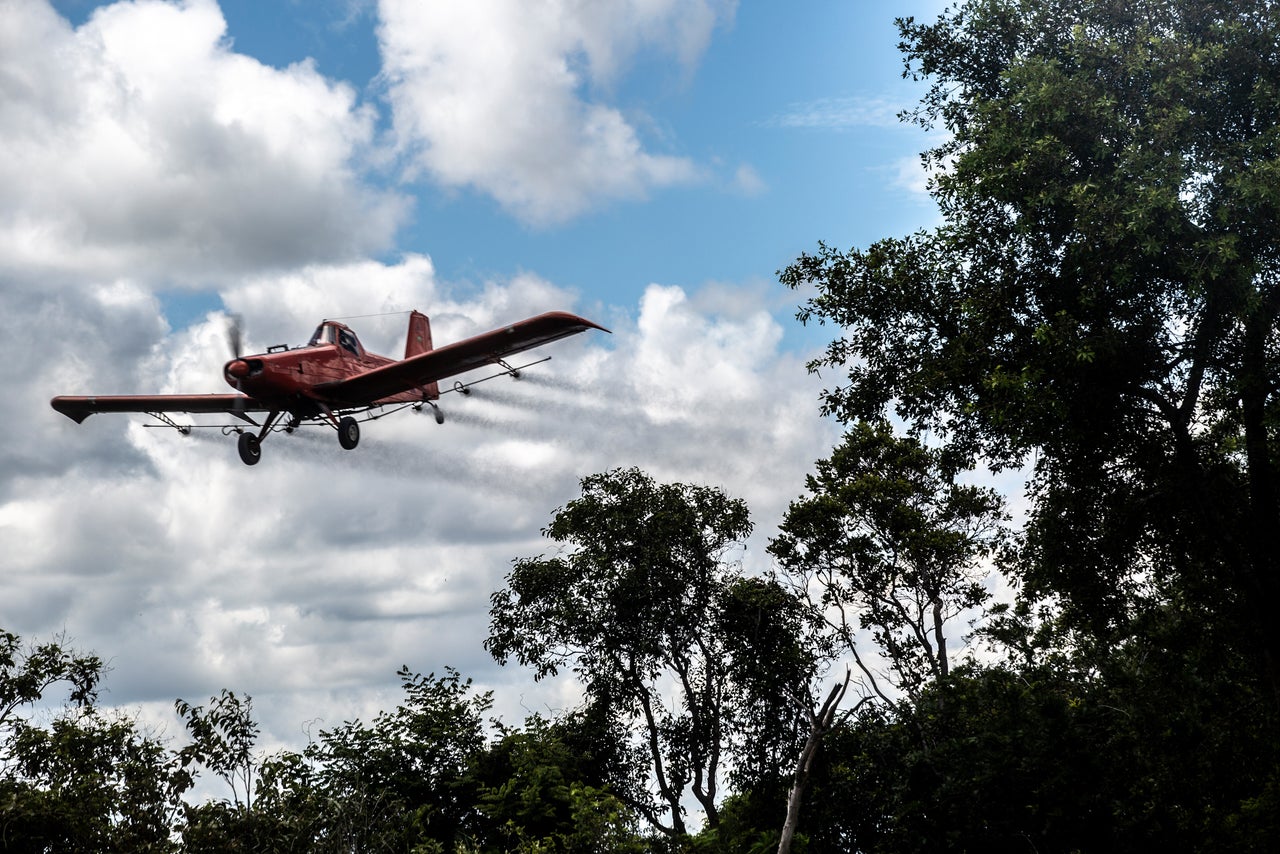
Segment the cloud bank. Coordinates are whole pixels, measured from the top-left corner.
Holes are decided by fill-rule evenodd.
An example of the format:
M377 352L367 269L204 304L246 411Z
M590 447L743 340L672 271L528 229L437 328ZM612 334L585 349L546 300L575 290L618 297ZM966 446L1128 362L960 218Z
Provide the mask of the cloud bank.
M262 463L250 470L239 462L232 439L211 428L188 435L142 426L145 419L96 415L78 426L33 399L53 381L59 391L82 391L165 378L164 389L216 390L222 354L220 315L173 335L144 294L122 295L109 328L128 322L136 340L132 350L113 350L89 334L93 353L109 355L56 378L44 377L29 397L49 456L25 461L26 472L6 475L0 538L18 544L5 562L5 627L30 635L59 626L113 661L113 701L163 705L175 696L203 697L225 686L255 695L273 737L288 741L290 727L311 716L334 720L384 690L402 662L426 671L453 665L484 684L515 683L531 698L559 688L534 688L525 673L498 671L483 651L488 602L513 559L553 548L538 535L554 509L575 497L580 476L637 464L660 479L714 484L748 500L760 529L743 559L757 570L766 566L762 542L801 486L802 472L832 443L831 426L814 416L816 390L797 357L780 352L781 328L763 309L719 310L676 286L650 286L636 311L578 307L574 295L533 276L490 283L479 292L458 293L436 279L429 258L412 255L391 266L366 263L258 277L223 296L247 320L251 346L276 339L295 343L309 332L301 319L320 286L340 305L364 292L385 293L389 304L431 306L437 344L552 306L584 311L612 326L615 334L591 333L544 348L553 361L530 369L520 381L501 376L475 386L473 395L444 394L445 425L424 414L408 413L366 424L359 449L343 452L330 429L311 428L268 438ZM349 321L369 347L393 354L403 341L404 316ZM55 365L71 361L79 346L69 341L53 351Z
M635 306L597 303L531 272L470 284L442 281L425 251L385 255L408 208L404 198L372 179L380 164L376 116L348 84L324 79L309 62L276 70L237 52L213 0L124 2L103 7L76 29L40 0L0 3L0 313L7 319L0 416L16 429L0 449L0 626L34 638L62 631L111 662L107 701L142 708L153 722L172 726L172 698L202 699L225 687L254 695L270 743L302 743L301 722L320 718L326 726L394 704L398 666L427 672L453 666L485 685L508 684L503 714L572 702L572 685L533 687L526 672L499 670L483 651L488 601L513 560L549 549L538 532L587 474L636 464L660 479L716 484L749 501L759 528L743 560L764 567L763 540L835 436L816 415L816 387L757 292L654 282ZM692 179L696 169L688 159L647 150L634 123L602 95L644 51L690 67L733 9L708 2L626 4L616 18L592 4L384 4L381 29L396 131L413 144L421 167L448 185L475 186L530 222L556 222L601 202ZM613 328L546 347L553 359L517 382L503 376L442 400L446 424L412 413L365 425L360 448L347 453L323 427L270 437L261 464L249 470L217 428L181 435L140 418L98 415L79 426L48 408L54 394L225 391L220 367L228 357L220 310L183 329L172 328L157 294L177 286L206 287L244 320L247 349L303 342L321 317L370 315L349 320L369 348L395 356L404 345L404 310L428 311L437 345L550 309L573 310Z

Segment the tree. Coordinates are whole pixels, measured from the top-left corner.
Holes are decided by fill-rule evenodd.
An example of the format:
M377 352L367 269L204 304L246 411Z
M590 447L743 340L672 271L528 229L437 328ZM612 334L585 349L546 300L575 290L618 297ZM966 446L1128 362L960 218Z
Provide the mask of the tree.
M763 799L786 792L788 768L808 736L815 689L828 656L819 624L805 602L777 578L745 577L730 581L719 600L712 630L719 640L735 693L735 727L727 734L734 759L730 780L736 792L753 792Z
M191 741L177 752L176 759L194 778L196 766L202 766L215 774L227 784L231 792L231 800L213 800L185 806L181 830L184 848L188 853L264 849L277 831L280 817L269 811L256 809L255 796L259 782L259 769L267 761L252 755L260 729L253 715L252 698L224 689L205 706L197 706L181 699L174 700L175 711L183 721Z
M0 631L0 843L6 851L170 851L172 823L192 779L159 741L139 731L136 721L123 714L103 711L95 705L103 668L100 658L70 650L64 639L26 646L16 634ZM29 712L39 704L51 704L50 689L62 683L68 687L66 704L44 725L36 724Z
M551 722L535 714L526 720L524 729L503 729L501 737L473 762L470 775L478 787L480 810L489 826L483 834L486 849L593 854L641 854L645 849L637 827L639 817L612 792L610 781L615 775L614 762L628 763L619 743L611 739L607 721L603 733L594 727L599 722L589 714L571 713Z
M844 681L833 686L818 711L812 714L809 735L796 761L792 784L788 796L786 818L780 836L777 854L789 854L794 842L804 796L809 785L822 740L836 726L839 707L848 688L852 672L847 669ZM844 717L855 712L872 697L866 696Z
M558 554L517 560L507 578L507 587L493 594L488 650L502 663L513 657L543 678L569 666L582 682L590 705L631 732L646 758L647 778L653 780L655 798L632 797L630 804L654 827L676 837L686 835L682 799L690 793L704 809L709 826L716 826L727 751L748 725L789 728L788 721L749 719L747 698L762 674L779 683L807 684L806 662L768 626L761 632L747 629L783 612L775 607L750 607L744 580L728 555L752 529L745 504L712 487L658 483L636 468L589 476L582 480L582 496L555 512L543 535L562 545ZM744 607L753 622L725 619ZM770 643L747 648L752 637L773 637ZM725 632L727 621L738 626L735 632Z
M1063 621L1102 651L1128 633L1134 615L1169 598L1188 597L1221 626L1240 624L1246 632L1232 643L1259 663L1280 703L1280 636L1269 629L1270 611L1280 599L1280 506L1277 502L1277 314L1280 304L1280 70L1280 6L1270 0L1070 0L969 0L931 24L899 21L907 74L931 85L913 120L947 134L924 158L944 222L932 230L842 253L823 245L782 272L787 284L817 283L800 317L839 324L843 334L812 367L846 370L849 383L826 393L825 407L848 421L879 419L889 405L912 427L946 437L952 446L995 467L1019 465L1033 455L1032 504L1020 573L1028 595L1056 596Z
M0 734L8 742L9 728L19 723L18 711L24 706L30 706L40 701L48 690L58 683L66 683L69 689L68 700L73 708L88 709L95 704L103 667L101 659L94 655L83 655L67 648L65 637L26 648L18 635L0 629Z
M852 655L874 693L889 704L897 701L880 682L868 652L858 642L860 631L867 630L892 671L893 688L914 699L929 683L946 677L951 667L948 635L952 619L978 608L988 599L979 561L992 555L1004 540L1002 501L993 490L955 483L944 449L929 449L913 438L897 438L886 423L855 425L829 458L818 462L816 473L807 477L808 496L792 503L770 549L804 595L817 594L812 608L826 620L839 648Z
M452 851L464 848L479 831L479 789L469 770L485 748L484 717L493 700L488 692L473 693L470 682L451 669L443 677L415 674L406 667L398 671L406 699L393 710L381 712L372 722L350 721L320 733L301 753L289 751L254 758L252 750L258 732L250 700L225 690L205 707L176 702L194 741L177 753L184 766L198 761L226 780L232 789L233 801L212 801L187 808L181 832L185 851L286 850L333 852L394 850Z
M175 710L183 720L192 742L180 750L178 755L185 765L197 763L211 770L229 785L234 805L249 811L253 807L255 762L252 753L260 729L252 714L252 697L246 696L242 699L224 688L218 697L212 697L208 707L193 705L180 699L175 701Z
M170 830L192 779L160 742L139 732L136 722L127 716L91 709L59 715L47 728L19 724L8 747L11 765L0 781L0 826L7 851L44 851L161 852L171 850Z
M817 286L799 317L840 326L839 336L810 367L847 378L824 393L824 409L852 426L896 415L909 431L948 448L947 468L1029 466L1028 519L1006 559L1021 599L988 621L986 636L1007 645L1008 660L986 667L969 662L926 683L906 704L866 704L849 724L830 733L805 824L812 845L841 850L1264 850L1276 847L1280 782L1280 640L1269 623L1280 592L1280 512L1276 497L1280 303L1280 69L1280 5L1266 0L1082 0L967 0L929 24L899 21L907 74L930 85L912 120L946 133L924 159L944 221L936 228L842 252L822 244L781 273L784 282ZM860 804L856 811L827 809L836 802Z
M444 676L415 674L404 666L398 673L407 698L393 711L380 713L370 725L355 721L321 732L319 739L305 750L305 759L318 769L313 774L291 778L318 793L325 807L312 832L338 850L370 850L385 846L398 850L426 844L453 851L474 832L479 797L467 769L485 747L484 716L492 706L492 692L473 692L471 681L450 668ZM277 803L298 802L307 798L305 790L276 794Z

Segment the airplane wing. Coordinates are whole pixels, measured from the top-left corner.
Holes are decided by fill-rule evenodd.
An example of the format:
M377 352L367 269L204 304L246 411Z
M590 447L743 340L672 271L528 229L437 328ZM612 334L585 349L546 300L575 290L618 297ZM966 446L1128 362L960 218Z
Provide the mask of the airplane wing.
M316 386L314 392L326 400L355 405L373 402L442 379L495 363L507 356L540 346L591 329L609 330L584 318L564 312L549 312L342 380Z
M268 406L253 398L240 394L198 394L194 395L126 395L104 396L61 396L51 399L51 407L80 424L94 413L160 412L211 413L261 412L271 410Z

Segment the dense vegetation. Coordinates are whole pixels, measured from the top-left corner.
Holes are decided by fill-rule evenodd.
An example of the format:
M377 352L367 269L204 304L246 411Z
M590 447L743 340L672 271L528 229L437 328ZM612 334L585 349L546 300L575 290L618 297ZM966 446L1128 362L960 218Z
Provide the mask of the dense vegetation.
M824 411L848 427L843 441L817 466L771 540L772 577L747 576L731 557L752 526L744 504L711 486L660 484L636 469L592 474L544 530L556 556L519 559L492 601L488 651L541 677L569 670L585 687L581 709L511 727L486 722L492 699L458 674L400 673L406 699L394 710L324 731L300 753L258 754L251 699L226 692L202 705L176 703L190 737L176 749L96 704L102 663L57 641L38 644L0 633L0 846L17 851L775 851L937 851L1280 850L1280 637L1270 617L1280 600L1280 487L1277 483L1280 370L1280 4L1258 0L970 0L932 23L899 22L907 73L930 84L913 120L941 132L939 146L923 155L944 220L937 228L843 252L824 245L781 272L785 284L813 287L800 318L832 325L837 337L812 367L844 379L823 395ZM1013 526L999 495L973 484L980 469L1027 471L1027 518ZM231 797L198 805L183 801L196 773L224 778ZM26 710L65 698L62 714L38 725ZM1014 596L994 599L992 577L1004 579Z

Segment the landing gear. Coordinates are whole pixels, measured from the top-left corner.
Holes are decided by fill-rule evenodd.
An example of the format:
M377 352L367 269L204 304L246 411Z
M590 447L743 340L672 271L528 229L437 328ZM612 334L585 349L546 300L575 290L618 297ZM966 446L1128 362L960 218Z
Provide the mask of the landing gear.
M343 449L350 450L356 448L359 442L360 434L360 430L358 422L350 416L345 416L339 421L338 428L338 437L340 445Z
M254 434L246 432L239 433L238 444L238 449L240 457L243 463L250 466L255 465L261 460L261 447L259 438Z
M274 427L281 412L272 411L256 433L247 431L240 427L228 426L223 429L224 435L233 432L238 433L237 444L239 455L243 463L250 466L258 464L262 456L261 444L273 429L282 429L291 433L300 426L304 416L293 415L285 422L283 428ZM336 425L339 442L342 448L349 450L356 448L360 437L360 428L356 419L350 416L345 416L338 420L328 422ZM335 416L326 409L324 414L331 419Z

